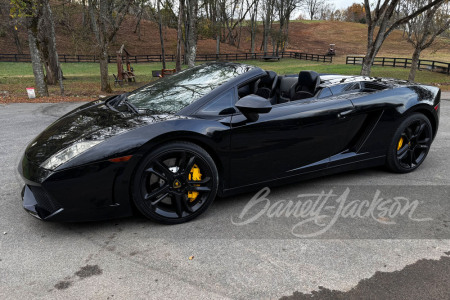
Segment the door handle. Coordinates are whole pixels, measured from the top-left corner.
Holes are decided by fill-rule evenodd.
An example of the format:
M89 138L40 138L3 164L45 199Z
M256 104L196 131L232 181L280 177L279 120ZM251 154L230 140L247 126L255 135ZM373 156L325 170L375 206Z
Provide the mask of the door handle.
M347 110L339 113L337 114L338 118L344 118L346 117L355 111L354 109L350 109L352 110Z

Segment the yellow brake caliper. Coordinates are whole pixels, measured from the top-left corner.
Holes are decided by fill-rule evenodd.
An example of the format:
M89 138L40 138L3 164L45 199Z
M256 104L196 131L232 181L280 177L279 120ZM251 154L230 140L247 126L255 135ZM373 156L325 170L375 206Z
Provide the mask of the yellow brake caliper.
M188 177L190 181L200 181L201 179L202 173L201 175L200 170L196 164L194 164L190 171L189 175ZM195 191L188 191L188 197L190 202L191 202L195 201L199 194L199 192ZM200 186L198 185L193 185L196 186Z
M398 143L397 150L397 151L400 150L403 145L404 139L403 141L403 137L401 137Z

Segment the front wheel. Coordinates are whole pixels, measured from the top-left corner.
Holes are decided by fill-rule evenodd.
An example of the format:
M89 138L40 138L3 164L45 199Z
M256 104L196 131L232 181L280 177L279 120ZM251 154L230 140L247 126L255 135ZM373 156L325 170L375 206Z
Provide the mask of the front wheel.
M403 120L394 135L388 150L387 157L387 165L390 170L399 173L407 173L412 171L419 167L425 159L429 151L432 141L432 128L429 119L424 115L420 113L415 113Z
M205 211L213 201L216 196L218 187L218 171L212 158L203 148L188 142L171 142L163 145L150 153L143 161L137 169L134 177L132 191L134 203L140 212L149 219L166 224L176 224L186 222L195 218Z

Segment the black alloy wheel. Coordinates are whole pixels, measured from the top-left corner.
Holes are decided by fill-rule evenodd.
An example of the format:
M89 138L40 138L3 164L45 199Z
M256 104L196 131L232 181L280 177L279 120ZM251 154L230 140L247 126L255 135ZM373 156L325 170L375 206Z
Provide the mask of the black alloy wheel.
M411 172L421 165L429 152L432 141L432 129L431 124L427 117L419 113L415 113L404 120L397 130L392 141L388 151L387 164L390 169L395 172L404 173Z
M204 149L194 144L186 142L172 142L164 145L151 152L144 160L135 173L133 188L133 198L136 206L143 215L155 221L167 224L176 224L188 221L203 213L213 201L216 196L218 184L218 173L214 161Z

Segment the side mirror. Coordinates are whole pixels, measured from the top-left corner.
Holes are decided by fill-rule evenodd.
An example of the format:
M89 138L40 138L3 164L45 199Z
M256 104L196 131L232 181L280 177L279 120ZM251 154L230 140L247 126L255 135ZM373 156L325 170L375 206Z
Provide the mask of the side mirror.
M239 109L244 115L248 117L248 115L257 115L263 113L267 113L271 111L272 107L270 101L262 97L252 94L250 94L240 99L235 105L235 107Z

